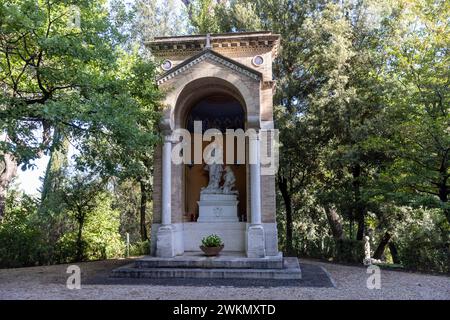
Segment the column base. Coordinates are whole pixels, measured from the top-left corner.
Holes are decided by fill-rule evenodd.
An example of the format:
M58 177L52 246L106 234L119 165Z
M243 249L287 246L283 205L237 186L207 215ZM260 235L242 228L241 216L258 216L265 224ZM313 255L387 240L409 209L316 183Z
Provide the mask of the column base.
M171 225L164 225L160 226L157 232L156 247L156 257L169 258L174 257L175 255L174 237L173 228Z
M262 258L266 256L265 251L265 241L264 230L262 225L250 225L247 230L247 258Z

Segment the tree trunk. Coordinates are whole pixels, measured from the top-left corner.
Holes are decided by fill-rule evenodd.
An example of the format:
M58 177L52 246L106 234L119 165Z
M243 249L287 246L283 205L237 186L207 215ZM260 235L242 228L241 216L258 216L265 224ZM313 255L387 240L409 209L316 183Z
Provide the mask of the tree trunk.
M45 173L44 180L42 185L41 200L41 207L45 205L46 200L53 195L60 189L62 182L64 178L63 171L67 167L68 163L69 140L60 133L56 128L53 137L53 145L60 144L62 146L58 149L53 149L50 156Z
M439 198L440 200L443 204L443 212L449 223L450 223L450 209L448 206L447 208L448 199L448 195L450 191L448 190L447 183L447 179L443 179L439 186Z
M293 231L292 208L290 196L286 204L286 245L287 253L289 254L293 254L293 240L292 242L293 235L292 237Z
M292 201L291 196L289 193L287 183L287 179L279 175L278 182L279 188L283 198L285 204L286 214L286 250L287 254L293 254L292 236L293 230L292 205Z
M445 175L442 179L441 183L439 185L439 198L440 200L443 204L443 212L449 223L450 223L450 209L448 206L447 208L448 199L448 195L450 191L448 190L447 183L448 177L446 176Z
M448 196L450 192L450 191L447 185L447 182L450 176L449 177L448 170L448 160L450 149L446 149L448 150L444 153L441 163L441 165L439 171L440 172L439 191L439 197L440 201L444 204L443 212L446 217L448 222L450 223L450 209L447 205L448 201Z
M15 158L9 153L6 153L2 155L4 156L0 156L0 222L3 220L5 213L6 200L7 192L9 186L11 182L17 173L17 163ZM0 141L6 141L7 137L3 138Z
M84 224L84 217L81 216L81 213L80 216L77 220L78 220L78 231L76 243L77 250L76 251L76 261L82 261L84 253L82 239L82 232Z
M385 250L385 248L392 236L389 232L385 232L378 246L373 255L373 258L376 259L381 259L382 256Z
M364 235L365 231L365 210L362 204L360 185L361 167L358 163L352 167L353 182L354 196L354 202L355 214L356 220L358 224L358 228L356 238L358 240L363 240Z
M140 230L141 240L143 241L147 241L148 239L146 224L146 212L148 196L147 193L147 189L144 182L140 181L141 194L140 207Z
M335 207L333 207L325 206L325 210L327 218L329 224L334 238L337 239L342 239L343 237L343 229L341 217L339 215Z
M390 241L389 244L389 249L394 263L396 264L400 264L400 260L398 254L397 248L394 242L392 241Z

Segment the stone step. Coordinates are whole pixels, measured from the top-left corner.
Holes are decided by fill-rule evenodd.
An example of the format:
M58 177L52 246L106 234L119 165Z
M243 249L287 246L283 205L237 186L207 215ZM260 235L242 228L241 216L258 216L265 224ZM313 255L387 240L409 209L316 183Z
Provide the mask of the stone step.
M279 269L283 268L283 258L281 254L277 256L261 258L247 258L243 256L227 256L207 257L201 254L194 255L187 255L171 258L163 258L148 256L135 261L135 268L204 268L208 269L213 268L217 268L250 269Z
M205 278L228 279L287 279L296 280L301 279L301 269L297 258L288 257L283 259L283 268L279 269L251 269L247 268L243 269L233 268L136 268L134 263L112 270L112 277L123 278Z

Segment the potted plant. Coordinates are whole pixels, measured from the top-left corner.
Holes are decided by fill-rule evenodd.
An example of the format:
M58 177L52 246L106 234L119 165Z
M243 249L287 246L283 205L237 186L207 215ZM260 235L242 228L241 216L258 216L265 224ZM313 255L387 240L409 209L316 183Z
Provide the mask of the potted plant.
M221 238L217 235L214 234L207 236L202 239L202 244L199 248L204 252L206 256L214 256L218 255L220 251L224 248L224 245Z

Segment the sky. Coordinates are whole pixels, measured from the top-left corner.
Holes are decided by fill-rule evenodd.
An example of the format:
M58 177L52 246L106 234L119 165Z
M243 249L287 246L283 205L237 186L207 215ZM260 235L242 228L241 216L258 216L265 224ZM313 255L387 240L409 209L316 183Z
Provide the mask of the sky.
M40 189L42 185L42 181L39 178L44 176L46 167L49 159L48 155L43 157L33 162L36 166L35 170L29 169L23 172L19 167L18 171L18 175L16 181L14 181L18 183L17 187L22 190L26 193L30 195L38 195L39 193L38 189Z

